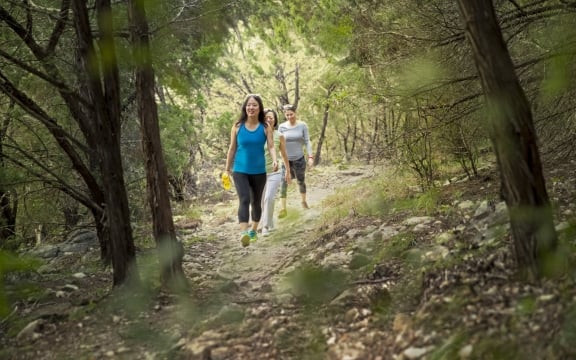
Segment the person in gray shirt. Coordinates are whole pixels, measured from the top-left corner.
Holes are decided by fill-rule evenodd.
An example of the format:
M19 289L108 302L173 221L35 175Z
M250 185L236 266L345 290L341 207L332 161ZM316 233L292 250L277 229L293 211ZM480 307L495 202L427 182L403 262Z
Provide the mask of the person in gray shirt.
M309 209L306 198L306 192L305 173L307 166L312 167L314 163L312 152L312 147L309 135L308 127L305 122L297 120L296 109L294 105L288 104L283 107L284 114L287 120L278 126L278 132L284 136L286 143L286 151L290 167L289 171L292 179L296 178L299 186L299 190L301 197L302 208ZM278 217L283 219L287 214L286 204L287 192L287 184L283 176L281 191L281 209ZM306 155L304 152L304 147L306 150Z

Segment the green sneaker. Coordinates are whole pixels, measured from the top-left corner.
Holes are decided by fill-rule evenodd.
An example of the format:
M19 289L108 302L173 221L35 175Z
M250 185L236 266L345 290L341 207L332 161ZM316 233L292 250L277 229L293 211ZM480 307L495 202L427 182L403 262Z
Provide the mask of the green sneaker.
M241 235L240 241L243 247L245 247L249 246L251 238L248 231L243 231Z
M249 242L255 242L257 239L257 232L253 230L250 230L249 232L248 230Z
M287 210L285 209L281 209L279 213L278 218L281 219L287 216Z

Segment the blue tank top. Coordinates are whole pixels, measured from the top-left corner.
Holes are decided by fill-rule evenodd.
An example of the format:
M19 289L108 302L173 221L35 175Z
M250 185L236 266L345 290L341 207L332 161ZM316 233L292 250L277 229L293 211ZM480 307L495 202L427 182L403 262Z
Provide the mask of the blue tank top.
M266 173L265 158L265 153L266 133L263 125L259 123L257 128L253 130L248 130L243 123L238 130L237 135L237 147L234 161L233 170L235 172L250 174L259 174Z

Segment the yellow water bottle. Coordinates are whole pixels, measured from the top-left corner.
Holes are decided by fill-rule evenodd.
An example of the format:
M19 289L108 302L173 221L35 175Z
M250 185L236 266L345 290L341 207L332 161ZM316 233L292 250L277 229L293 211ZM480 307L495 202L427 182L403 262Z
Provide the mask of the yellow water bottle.
M222 185L226 191L231 189L231 182L230 177L228 174L228 172L223 172L221 177L222 183Z

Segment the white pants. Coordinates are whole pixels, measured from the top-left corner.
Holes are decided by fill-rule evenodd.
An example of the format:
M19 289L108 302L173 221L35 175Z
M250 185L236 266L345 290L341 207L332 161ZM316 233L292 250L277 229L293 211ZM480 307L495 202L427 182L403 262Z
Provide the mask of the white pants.
M277 172L268 174L265 188L264 193L262 200L262 214L260 222L261 227L266 227L270 229L274 228L274 203L276 195L281 184L282 176L282 171Z

